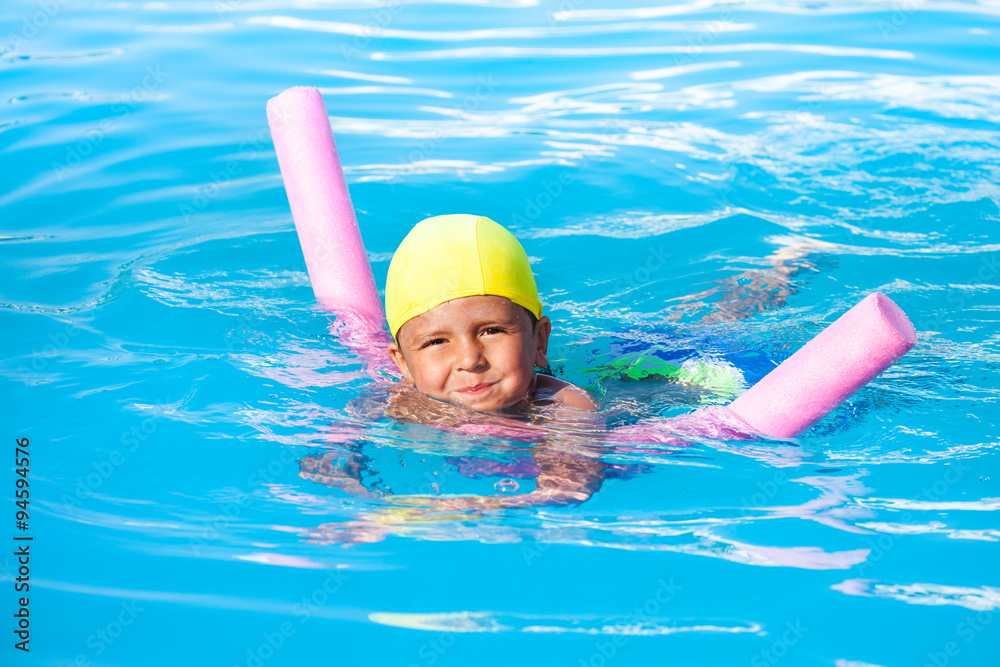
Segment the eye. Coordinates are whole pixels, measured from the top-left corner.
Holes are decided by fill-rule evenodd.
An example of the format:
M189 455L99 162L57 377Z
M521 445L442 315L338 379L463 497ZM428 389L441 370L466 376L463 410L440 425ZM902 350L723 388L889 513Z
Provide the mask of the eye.
M442 338L434 338L436 339L431 339L425 342L421 345L419 349L424 349L436 345L442 344L447 341Z
M492 326L483 330L483 334L494 334L505 333L506 329L502 327L496 326Z

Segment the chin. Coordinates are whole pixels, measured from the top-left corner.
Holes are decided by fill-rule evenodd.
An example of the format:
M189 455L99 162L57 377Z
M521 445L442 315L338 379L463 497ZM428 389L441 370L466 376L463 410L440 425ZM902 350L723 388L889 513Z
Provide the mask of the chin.
M503 408L499 406L495 406L491 403L474 402L464 401L459 401L458 404L466 409L479 412L485 412L499 410Z
M513 400L502 401L493 399L481 401L471 400L457 401L459 405L473 411L482 412L500 411L506 409L514 405L519 401Z

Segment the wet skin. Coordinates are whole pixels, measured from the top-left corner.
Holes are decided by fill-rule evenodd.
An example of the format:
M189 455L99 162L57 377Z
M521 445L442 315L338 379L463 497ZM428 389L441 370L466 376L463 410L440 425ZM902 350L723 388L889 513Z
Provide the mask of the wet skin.
M532 450L532 460L540 469L533 492L518 495L458 496L390 495L394 507L365 514L350 522L322 524L310 534L311 542L348 544L379 541L389 534L402 534L446 511L466 513L503 509L583 503L599 490L605 477L604 443L555 429L548 433L547 423L580 425L585 431L600 432L603 421L591 397L580 388L547 375L534 375L533 365L545 366L550 323L544 316L533 331L529 315L520 307L501 297L466 297L451 301L407 322L399 331L398 344L391 344L388 351L407 382L394 386L388 406L383 401L368 419L387 414L400 421L435 424L461 431L465 425L484 423L495 429L497 420L508 421L505 411L519 412L538 403L547 417L541 424L513 422L513 427L546 433ZM718 285L679 306L674 318L705 308L704 322L747 318L762 309L782 304L785 297L795 291L789 277L813 266L804 260L812 246L789 246L767 258L771 269L748 271L735 279L718 280ZM311 455L301 461L301 477L368 499L375 495L361 483L361 472L368 464L358 445L350 445L345 463L344 451ZM494 411L502 414L475 414L464 411L463 407L480 412ZM440 515L442 522L456 517ZM723 300L709 299L721 293ZM517 433L504 435L519 440ZM740 289L749 277L747 289Z
M496 411L511 408L530 401L536 390L545 389L557 401L585 409L594 409L594 404L586 393L570 384L545 376L535 377L534 366L544 367L547 363L547 345L552 326L549 318L544 316L534 325L525 309L503 297L489 295L465 297L444 303L406 322L398 332L397 342L388 346L389 354L405 379L424 395L476 411Z

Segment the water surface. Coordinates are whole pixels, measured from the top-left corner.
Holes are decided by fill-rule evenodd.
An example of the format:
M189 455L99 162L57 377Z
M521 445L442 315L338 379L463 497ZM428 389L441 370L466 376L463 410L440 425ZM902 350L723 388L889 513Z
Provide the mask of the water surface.
M3 665L495 665L991 665L998 655L998 368L1000 173L1000 9L995 2L731 2L336 1L16 2L0 9L0 124L3 377L7 442L31 438L31 653L2 647ZM322 89L378 285L399 240L422 217L454 211L485 214L514 230L531 256L541 295L554 324L552 370L594 392L613 425L684 413L729 399L866 295L881 289L910 315L921 343L891 369L795 442L694 439L687 446L574 444L555 456L602 465L600 488L582 504L423 515L399 511L398 496L522 496L534 489L540 445L524 439L473 437L356 414L347 404L372 386L361 360L334 338L311 293L264 116L265 101L293 84ZM710 386L616 376L607 365L636 351L725 370L736 384ZM333 489L299 473L322 456L364 462L359 488ZM3 556L4 614L15 612L15 558ZM772 268L783 261L793 270L776 283Z

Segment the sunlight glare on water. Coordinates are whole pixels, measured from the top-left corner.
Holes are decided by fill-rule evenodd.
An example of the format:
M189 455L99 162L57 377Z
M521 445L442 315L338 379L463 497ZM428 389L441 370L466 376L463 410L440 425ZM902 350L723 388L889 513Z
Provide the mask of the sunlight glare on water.
M3 288L0 293L7 456L21 437L30 439L30 527L14 527L15 471L7 475L8 538L31 534L30 652L0 647L2 665L453 665L536 664L598 667L609 665L994 665L1000 649L998 410L1000 322L1000 5L989 0L857 1L355 0L11 1L0 9ZM590 390L619 439L586 422L540 432L527 420L429 427L382 415L389 373L371 368L331 330L311 291L264 113L266 100L297 84L321 89L379 290L394 250L413 224L430 215L463 212L488 216L511 229L526 248L552 328L550 372ZM883 291L911 317L920 341L911 352L797 440L747 440L727 432L653 435L641 424L726 404L866 295ZM0 556L1 612L11 619L19 607L13 547Z

